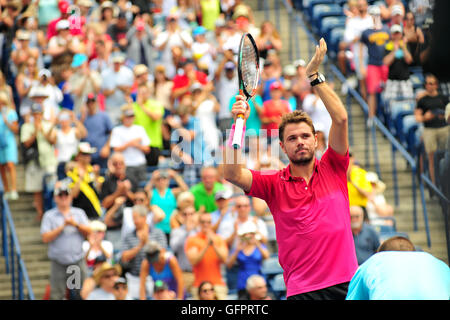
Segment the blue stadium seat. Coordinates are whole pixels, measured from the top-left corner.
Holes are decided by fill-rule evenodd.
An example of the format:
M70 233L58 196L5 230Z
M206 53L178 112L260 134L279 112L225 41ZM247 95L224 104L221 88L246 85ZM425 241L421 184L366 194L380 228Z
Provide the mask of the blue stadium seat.
M331 31L329 39L328 50L329 51L328 55L332 58L336 57L339 48L339 44L343 37L345 30L346 29L342 27L338 27L331 30Z
M389 116L390 126L391 130L395 128L395 134L399 139L402 133L402 120L404 116L408 115L413 114L415 106L415 102L412 100L391 100L389 106L389 110L390 118Z
M412 83L414 91L416 89L423 88L424 86L424 77L422 73L420 72L416 72L410 75L410 80Z
M306 2L308 3L304 3L306 10L303 11L307 14L306 15L308 20L311 21L313 14L313 10L316 5L325 4L332 4L335 2L332 0L310 0Z
M283 270L280 265L278 259L278 257L269 257L268 259L264 260L262 264L261 271L268 279L272 278L276 275L281 273L282 275L283 271Z
M272 291L275 295L276 298L280 300L284 300L286 297L285 298L286 292L286 286L284 280L283 274L277 274L272 280L270 283L270 286Z
M402 123L402 131L400 140L401 142L406 144L408 151L410 151L410 146L408 143L409 132L412 130L416 130L418 128L418 124L413 114L412 114L404 117L403 116Z
M317 34L321 27L322 21L325 17L334 16L342 16L343 14L343 10L339 5L335 4L320 4L315 6L314 5L311 23L313 29Z
M327 43L329 42L330 33L332 29L339 27L345 27L346 17L342 16L328 16L330 17L325 17L322 21L320 32L320 35L323 36Z

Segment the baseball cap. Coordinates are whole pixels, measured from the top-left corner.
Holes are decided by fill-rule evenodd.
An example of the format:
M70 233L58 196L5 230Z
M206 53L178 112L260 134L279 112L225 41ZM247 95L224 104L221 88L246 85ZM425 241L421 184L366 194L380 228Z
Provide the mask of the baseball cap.
M168 290L168 285L162 280L156 280L154 286L154 292L157 292L161 291Z
M127 285L127 281L126 278L122 277L119 277L115 282L114 286L122 284Z
M215 193L215 200L224 199L226 200L231 198L231 196L232 196L230 192L226 190L220 190Z
M286 65L283 69L283 73L288 76L295 76L296 74L296 67L294 65L290 64L288 65Z
M71 115L67 112L63 112L59 115L58 119L61 121L66 121L71 119Z
M58 7L61 13L67 13L69 9L70 5L69 2L65 1L61 1L58 3Z
M119 18L117 19L126 19L126 12L124 11L120 11L117 17Z
M121 108L122 112L122 116L126 117L130 117L135 115L133 107L129 105L126 105Z
M239 226L238 231L238 236L242 236L249 233L256 233L257 229L255 223L252 222L252 221L248 221Z
M92 231L103 232L107 231L106 230L106 224L98 220L92 220L89 225Z
M197 26L193 31L193 36L202 35L206 33L206 28L202 26Z
M92 154L96 152L98 150L94 147L91 147L91 146L89 142L80 142L78 146L78 151L79 153L88 154Z
M279 89L283 89L283 86L281 82L277 81L273 82L270 86L270 91L272 90Z
M147 72L148 72L148 67L146 65L142 64L137 64L139 65L134 66L133 71L135 76L139 76Z
M306 66L306 62L302 59L297 59L299 60L295 60L293 63L294 67L298 68L299 66L304 67Z
M397 33L397 32L402 33L402 27L400 25L396 24L394 25L392 25L390 29L390 33L392 34Z
M125 57L124 55L119 53L120 54L115 54L112 59L113 63L123 63L125 61Z
M69 21L65 19L58 21L56 25L56 29L58 30L69 29L70 25Z
M45 69L41 69L38 74L38 76L39 78L43 76L46 76L48 78L52 76L50 75L52 75L50 70L43 68Z
M141 19L137 21L136 24L136 30L141 31L145 30L145 22Z
M54 196L58 196L63 193L71 194L70 193L70 189L67 183L63 182L57 187L56 186L53 192Z
M380 7L375 5L373 5L368 8L368 13L373 16L379 16L381 13Z
M229 61L225 63L224 68L227 70L234 70L235 68L235 64L233 62Z
M399 5L394 5L392 8L391 12L391 16L399 15L403 15L403 10L401 6Z
M86 98L86 102L95 101L96 101L96 98L94 93L89 93Z
M74 55L71 65L72 68L76 68L80 66L88 60L87 56L83 54L79 53L78 53Z

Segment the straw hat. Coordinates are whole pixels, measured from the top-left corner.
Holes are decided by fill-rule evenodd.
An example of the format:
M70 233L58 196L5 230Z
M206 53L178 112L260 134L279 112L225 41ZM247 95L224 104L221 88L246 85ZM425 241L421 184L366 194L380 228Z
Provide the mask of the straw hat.
M97 285L101 284L100 283L100 281L105 272L112 270L116 271L118 276L120 276L122 271L121 265L117 264L112 265L108 262L104 262L99 268L94 271L93 276L94 279Z

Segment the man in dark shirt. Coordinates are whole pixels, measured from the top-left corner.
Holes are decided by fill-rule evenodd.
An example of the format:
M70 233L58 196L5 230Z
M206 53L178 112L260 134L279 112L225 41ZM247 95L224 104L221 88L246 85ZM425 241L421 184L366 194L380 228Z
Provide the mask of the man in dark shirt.
M426 91L424 95L418 100L415 112L415 117L417 122L423 123L424 127L423 136L425 151L428 156L428 160L429 172L432 182L435 183L434 164L434 153L438 150L444 150L449 133L449 127L445 120L445 110L446 106L449 102L447 97L438 93L438 80L434 75L428 74L425 78L425 87Z
M380 15L380 8L377 6L371 6L369 9L369 13L372 17L374 22L374 27L363 31L360 41L367 46L368 52L368 64L366 69L362 68L361 72L366 81L368 98L369 114L368 124L372 125L373 118L376 114L376 109L377 105L376 98L376 94L382 91L382 85L387 79L388 71L387 67L383 64L383 59L385 51L385 45L390 38L388 29L381 24ZM362 61L363 55L361 50L360 59L360 66L364 65Z
M412 82L409 80L410 78L409 64L413 63L413 58L407 47L407 43L406 38L403 38L403 31L401 25L393 25L390 29L391 37L391 41L388 42L385 47L385 55L383 59L384 64L389 67L388 79L386 85L384 93L384 97L386 100L397 99L413 99L414 94Z
M118 15L118 18L116 23L109 26L107 30L107 33L111 38L118 46L122 52L125 52L127 48L128 42L126 36L126 35L128 31L128 23L127 21L125 12L121 11Z

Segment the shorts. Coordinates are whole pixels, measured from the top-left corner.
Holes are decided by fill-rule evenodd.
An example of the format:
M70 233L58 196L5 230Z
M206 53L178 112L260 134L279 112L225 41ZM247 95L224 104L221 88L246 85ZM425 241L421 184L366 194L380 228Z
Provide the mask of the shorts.
M438 150L445 150L450 128L449 126L438 128L424 128L423 133L423 138L425 150L427 154L436 152Z
M0 164L12 163L17 164L18 162L18 149L15 143L7 142L5 145L0 148Z
M410 99L414 99L414 94L412 82L408 79L409 80L392 80L388 79L384 90L383 95L385 100L403 99L407 100Z
M367 89L367 93L369 94L373 94L380 93L382 90L382 83L383 83L387 81L388 73L388 67L384 65L378 66L368 64L367 68L366 83Z
M349 282L342 283L322 289L303 293L287 297L287 300L345 300L348 290Z
M25 171L25 192L34 193L43 191L44 176L47 174L56 174L56 168L53 168L53 170L41 168L35 161L31 161L26 164Z

